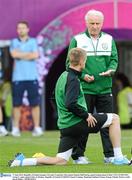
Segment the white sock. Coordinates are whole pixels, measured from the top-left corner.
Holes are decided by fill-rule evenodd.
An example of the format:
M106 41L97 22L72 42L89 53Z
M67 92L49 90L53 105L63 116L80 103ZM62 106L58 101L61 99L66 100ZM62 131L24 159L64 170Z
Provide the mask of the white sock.
M121 147L115 147L117 148L113 148L114 152L114 154L115 158L120 160L121 159L123 158L123 153L122 155Z
M33 166L37 165L37 158L26 158L24 159L23 160L23 161L18 160L14 160L11 166L11 167L18 166Z
M34 130L39 131L41 130L41 127L40 126L36 126L35 128L34 126Z
M37 165L37 158L25 158L22 162L22 166L33 166Z
M3 130L4 129L5 131L5 126L4 125L0 125L0 129Z
M12 130L15 131L19 131L21 130L17 127L13 127Z

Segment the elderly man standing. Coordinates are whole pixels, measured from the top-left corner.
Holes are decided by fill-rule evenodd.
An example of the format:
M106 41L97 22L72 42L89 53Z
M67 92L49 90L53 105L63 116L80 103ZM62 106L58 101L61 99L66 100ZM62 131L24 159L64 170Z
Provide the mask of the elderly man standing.
M72 39L69 46L69 50L75 47L83 48L87 53L87 59L86 64L81 77L81 82L83 89L89 112L92 114L95 108L97 113L113 113L113 108L112 85L112 76L116 70L118 65L118 58L116 46L112 36L108 34L101 31L103 24L104 20L104 16L102 12L94 10L89 10L85 16L86 27L87 27L86 31L75 36ZM85 164L89 163L84 154L88 137L88 133L85 137L83 135L80 139L80 141L74 149L72 156L74 163L79 164ZM100 130L101 137L103 146L104 156L104 163L110 163L113 158L113 149L109 138L108 127ZM69 60L67 57L66 65L68 68L69 64Z

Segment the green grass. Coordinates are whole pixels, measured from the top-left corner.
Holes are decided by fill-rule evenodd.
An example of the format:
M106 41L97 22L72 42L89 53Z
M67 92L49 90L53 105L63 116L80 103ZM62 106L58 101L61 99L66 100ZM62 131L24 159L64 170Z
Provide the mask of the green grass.
M0 172L7 173L131 173L132 171L132 166L121 166L107 165L103 163L103 158L102 147L99 133L97 134L91 134L89 138L89 142L87 144L87 149L85 155L93 162L95 162L93 164L83 165L76 165L72 164L72 159L67 165L63 166L50 166L46 165L42 166L26 167L17 167L11 168L7 166L7 164L8 160L12 159L14 155L18 152L22 152L24 153L26 157L31 157L34 153L39 152L41 152L47 155L52 156L56 155L58 145L59 141L59 131L46 131L42 137L32 137L31 133L29 132L22 133L22 136L18 138L15 138L11 136L4 137L0 137ZM125 153L130 160L131 157L130 150L132 146L132 130L124 130L126 131L122 131L122 148L124 155Z

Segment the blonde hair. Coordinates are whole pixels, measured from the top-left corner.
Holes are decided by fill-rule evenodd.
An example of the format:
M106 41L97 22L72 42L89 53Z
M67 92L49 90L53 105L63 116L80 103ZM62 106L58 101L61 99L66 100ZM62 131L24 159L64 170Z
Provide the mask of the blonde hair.
M85 18L86 23L88 21L90 16L94 15L102 18L102 22L104 19L104 14L100 11L98 11L93 9L91 10L90 10L86 13Z
M85 59L83 60L85 61L87 57L86 51L80 48L73 48L69 51L68 55L70 64L74 66L80 65L79 64L81 59Z

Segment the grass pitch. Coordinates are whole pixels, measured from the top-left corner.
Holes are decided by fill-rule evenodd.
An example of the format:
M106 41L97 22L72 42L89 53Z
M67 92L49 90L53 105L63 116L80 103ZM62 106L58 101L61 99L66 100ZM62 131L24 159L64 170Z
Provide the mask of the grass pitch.
M87 144L87 149L85 154L93 163L94 164L82 165L74 165L71 159L68 164L64 166L58 166L54 165L54 166L49 165L39 166L21 167L17 167L11 168L7 166L7 163L16 153L21 152L27 157L32 157L33 153L41 152L49 156L55 156L57 151L59 140L59 131L46 131L42 137L32 137L31 133L29 132L23 132L21 137L15 138L11 136L4 137L0 137L0 172L5 173L132 173L132 166L125 165L121 166L117 166L110 164L105 164L103 163L103 159L102 146L99 133L97 134L91 134L89 137L89 141ZM122 148L123 154L126 154L129 160L131 157L130 150L132 146L132 130L123 130L122 133Z

